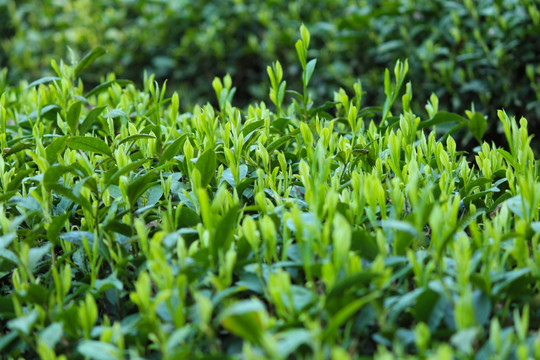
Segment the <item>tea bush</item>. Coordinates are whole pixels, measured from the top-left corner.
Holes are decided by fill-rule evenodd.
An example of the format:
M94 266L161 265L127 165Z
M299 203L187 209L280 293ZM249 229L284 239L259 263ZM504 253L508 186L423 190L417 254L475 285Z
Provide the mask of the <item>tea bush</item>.
M152 75L145 77L142 88L110 76L90 90L80 76L105 51L99 47L72 65L52 61L55 76L4 87L0 100L0 352L8 358L79 359L165 358L170 359L207 358L285 358L348 359L371 356L381 359L528 358L540 356L538 281L540 277L539 164L531 148L527 121L498 112L506 139L506 144L483 143L476 153L465 154L449 132L435 131L442 126L463 129L479 140L488 126L485 116L472 110L462 115L439 110L439 99L433 94L422 112L412 111L414 85L405 80L410 65L405 61L384 72L381 106L366 106L362 81L354 82L352 92L341 89L325 102L314 102L309 85L317 64L309 55L310 34L304 26L295 47L301 70L301 85L296 89L284 81L284 70L278 61L268 66L270 102L259 101L244 109L234 106L235 89L229 75L212 81L218 105L196 105L188 111L181 109L177 92L169 98Z
M1 0L0 5L1 22L0 66L9 66L12 82L24 78L30 81L43 75L51 59L66 58L69 46L77 55L102 44L110 53L100 60L100 68L128 79L139 79L145 68L159 79L169 78L169 87L178 90L183 105L191 105L212 99L210 84L214 76L224 76L229 72L238 88L237 100L242 107L264 95L267 84L263 65L278 58L297 88L300 69L290 45L299 26L304 23L310 27L315 47L309 55L318 58L319 78L311 89L318 100L331 98L333 89L344 86L347 90L357 78L361 78L367 91L366 102L373 105L384 101L377 90L382 86L380 73L400 59L409 58L411 78L416 80L415 99L411 105L416 112L423 109L422 101L433 93L438 95L445 110L462 113L474 102L476 109L489 116L489 138L496 136L498 106L528 118L534 131L538 130L540 115L540 3L531 0L431 1L388 0L382 1L318 0L283 2L270 0L251 2L232 0L208 1L67 0ZM87 74L87 81L95 85L105 73ZM468 144L472 138L464 136L459 139Z

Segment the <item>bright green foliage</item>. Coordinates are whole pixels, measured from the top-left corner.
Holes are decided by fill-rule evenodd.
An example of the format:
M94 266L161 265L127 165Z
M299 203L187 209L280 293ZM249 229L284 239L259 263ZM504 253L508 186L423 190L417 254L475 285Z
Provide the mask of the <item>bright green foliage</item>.
M73 65L52 63L56 76L7 88L0 97L0 352L9 358L78 358L107 359L140 358L281 358L348 359L363 356L436 359L512 357L523 360L540 354L538 292L540 273L540 167L531 148L526 119L518 122L501 110L498 114L509 145L483 143L476 153L461 152L450 132L434 131L438 127L467 129L479 140L486 128L484 116L473 109L465 116L439 111L439 99L433 94L426 106L427 114L412 112L413 85L405 82L409 62L399 62L383 75L385 99L381 107L365 107L361 82L356 82L351 93L340 88L331 101L313 102L309 85L316 64L309 51L310 33L303 26L296 48L302 72L301 90L288 91L279 62L268 67L270 103L258 102L243 110L233 105L234 88L228 76L213 82L219 106L203 105L181 112L178 93L169 98L153 76L146 77L142 89L110 77L90 91L77 75L102 52L98 49Z

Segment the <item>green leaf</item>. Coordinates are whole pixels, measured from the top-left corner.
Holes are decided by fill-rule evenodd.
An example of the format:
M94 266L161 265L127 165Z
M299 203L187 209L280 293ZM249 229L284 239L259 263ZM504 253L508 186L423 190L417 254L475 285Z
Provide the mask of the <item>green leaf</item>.
M122 281L118 280L116 271L114 271L114 272L104 279L99 279L95 281L94 287L97 292L97 293L101 293L111 288L114 288L121 291L124 287Z
M478 328L474 327L471 328L463 329L453 335L450 339L450 343L454 346L460 351L465 354L472 354L474 345L479 334Z
M0 259L4 259L7 260L15 265L19 264L19 260L16 254L8 249L0 248Z
M122 222L118 221L115 220L108 223L104 227L105 231L110 231L129 237L131 236L133 232L132 227ZM150 205L145 205L148 206Z
M78 247L82 247L84 245L83 241L85 238L89 246L92 250L95 241L98 241L97 245L98 249L98 254L105 259L109 259L108 251L103 242L96 238L93 233L85 231L71 231L62 234L58 237L63 240L73 244Z
M49 104L44 106L40 109L40 113L39 117L44 118L50 120L56 120L57 114L63 109L59 105L55 104ZM31 113L27 116L22 114L20 117L20 121L19 125L23 125L27 126L29 120L33 120L38 118L37 110Z
M493 295L500 295L505 296L501 292L515 282L524 277L529 275L531 272L531 268L522 268L513 270L501 273L501 274L493 279L496 283L493 287L492 291Z
M28 313L8 322L8 328L12 330L16 330L26 335L30 335L30 333L35 323L38 319L38 314L36 308Z
M275 150L276 150L282 146L297 135L300 131L299 129L296 129L289 134L279 138L271 143L266 147L266 149L270 156Z
M77 347L77 351L82 355L90 359L97 360L116 360L121 357L121 353L115 346L111 344L98 341L90 340L83 340Z
M200 216L195 211L184 205L180 210L179 222L181 226L192 227L190 226L195 226L199 223L201 222Z
M418 297L424 292L424 288L418 288L403 295L399 295L394 297L387 297L385 300L385 308L389 309L387 317L390 324L394 324L398 318L400 314L404 312L406 309L411 307L415 305Z
M156 137L152 135L146 134L136 134L128 136L127 137L121 140L118 144L119 145L129 141L134 141L142 139L147 139L145 140L151 139L155 139Z
M462 199L463 203L467 206L472 202L489 194L500 192L500 189L496 187L493 187L487 190L483 191L482 191L466 196Z
M531 225L531 229L538 234L540 234L540 221L535 221L537 222L532 222Z
M384 91L387 98L388 100L391 96L391 81L389 69L387 69L389 68L385 69L384 80Z
M345 306L336 314L331 318L323 333L323 339L332 339L338 335L338 329L347 321L357 312L363 307L380 296L380 293L377 291L364 296L357 299L351 302Z
M37 267L38 264L47 253L49 253L51 247L51 243L47 242L45 246L30 249L28 257L28 265L30 272L34 272Z
M258 129L264 126L265 120L259 120L248 124L248 125L243 127L242 130L242 134L246 137L253 132Z
M50 325L46 328L41 331L39 335L40 339L46 343L49 348L54 349L57 343L61 340L63 333L63 324L60 322L55 322Z
M478 141L482 141L481 140L486 130L487 126L487 121L483 114L476 112L469 121L468 125L471 132Z
M154 170L150 171L142 176L138 176L135 180L128 185L127 190L127 195L129 198L130 205L133 207L136 203L139 197L147 190L154 185L154 181L157 176Z
M82 103L81 101L78 101L73 104L70 107L67 114L67 123L70 128L72 134L75 135L78 127L79 119L81 111Z
M79 246L82 246L83 242L82 243L83 236L88 241L89 245L93 244L95 238L93 233L85 231L71 231L61 234L60 237L62 239L75 244Z
M54 217L53 217L47 229L47 238L52 244L57 245L58 241L58 236L65 225L70 216L70 212L66 212L62 214Z
M473 190L477 187L481 187L484 185L492 182L492 180L484 177L480 177L480 178L474 180L470 182L464 187L460 193L462 196L465 195L469 195L472 190Z
M314 297L313 292L309 290L304 287L296 285L291 285L292 305L295 311L299 313L307 309L309 305L313 304L316 297Z
M362 146L356 145L355 146L352 151L352 155L357 157L369 154L369 149L363 148Z
M306 67L306 61L307 53L301 40L298 40L295 45L296 51L297 51L297 55L302 67L302 69L305 69Z
M351 248L358 251L361 257L370 261L374 260L379 252L379 248L376 241L375 237L371 235L368 231L362 229L358 229L353 232L352 236Z
M446 123L451 123L455 122L460 123L467 123L467 119L457 114L443 111L441 111L436 114L430 119L426 121L420 122L417 129L422 129L433 126Z
M208 185L214 176L216 169L216 157L214 149L207 149L203 154L199 156L195 165L195 168L200 172L201 176L201 186L204 187L208 186Z
M24 142L20 142L10 148L4 148L4 158L5 158L10 155L14 154L27 149L33 148L35 145L34 143Z
M516 158L515 160L512 154L511 154L507 151L503 149L497 149L497 151L508 163L509 164L515 168L517 167L516 162Z
M490 319L491 314L492 304L490 299L488 295L481 291L478 290L473 293L473 306L477 325L478 324L484 326L488 324Z
M119 109L112 109L107 113L107 117L109 117L113 119L116 118L120 118L122 117L127 118L127 115L123 110Z
M80 73L93 63L96 59L103 55L107 52L103 47L100 46L93 49L83 57L77 65L74 72L74 76L77 77L81 74Z
M13 303L13 299L14 295L13 293L0 297L0 316L4 319L15 318L15 311ZM0 353L2 353L2 343L3 337L5 334L5 332L1 338L0 336Z
M15 233L14 233L11 232L4 235L0 236L0 248L5 248L9 246L17 237Z
M229 248L233 238L232 230L236 227L238 210L239 210L237 205L232 206L226 214L220 221L216 229L212 245L212 254L215 260L218 261L218 254L220 250L225 251Z
M28 302L34 304L40 305L42 306L47 304L48 298L48 294L47 290L44 286L37 284L30 284L27 289L18 292L18 295L22 301Z
M8 194L19 189L19 187L22 183L25 178L34 173L34 169L19 169L9 183L7 187L7 192L3 194L0 194L0 199L4 199L1 201L11 198L6 196Z
M222 176L222 180L226 181L227 183L233 187L236 187L236 185L232 172L230 168L227 168L223 171Z
M309 116L312 117L328 109L334 108L337 104L341 104L339 102L333 101L327 101L327 102L320 106L313 108L312 107L309 111Z
M280 85L278 90L277 99L278 104L280 104L283 102L286 88L286 81L283 81Z
M294 97L298 100L301 101L303 100L303 95L300 93L294 90L287 90L286 93L293 96Z
M433 290L426 288L424 288L422 293L417 297L412 313L417 321L422 322L428 323L432 315L432 312L435 307L441 296ZM438 325L438 322L435 324Z
M102 140L98 138L86 136L71 136L67 142L67 146L73 149L78 150L93 152L107 155L112 157L112 152L108 145Z
M236 183L234 179L234 177L230 168L227 168L223 171L222 176L222 180L226 181L229 184L233 187L236 187ZM242 180L246 177L248 171L248 167L244 164L239 165L239 181L241 184Z
M125 175L141 167L145 163L149 162L152 159L143 159L130 163L126 165L120 169L113 167L110 171L106 173L105 178L105 189L111 185L117 185L119 180L122 175Z
M369 271L362 271L357 273L345 276L337 281L327 294L327 308L330 313L333 313L340 309L341 303L344 298L345 294L366 288L370 283L381 276L380 274Z
M396 220L392 220L390 219L388 220L381 220L380 223L381 227L385 229L389 228L392 229L408 233L409 234L414 237L416 237L419 235L417 229L411 224L405 221Z
M305 75L303 80L306 85L308 84L311 78L316 66L317 59L312 59L312 60L308 62L306 66Z
M98 120L98 116L102 113L106 106L100 106L102 107L97 107L91 110L87 115L85 119L80 126L79 131L80 129L80 134L83 135L87 133L90 129L93 124Z
M147 200L145 206L153 206L158 203L158 202L161 198L163 195L163 188L161 184L157 184L153 186L146 190L144 196Z
M26 197L15 196L10 199L10 203L14 204L23 208L30 211L35 211L39 213L43 213L42 207L38 200L33 197L30 196Z
M72 188L68 188L59 184L51 185L51 190L73 201L91 213L93 212L92 206L88 200L78 194L76 194Z
M160 166L164 164L175 156L179 154L181 151L183 145L187 138L187 134L183 134L166 147L162 154L158 164L158 166Z
M0 353L4 353L4 351L10 344L12 342L19 337L18 333L15 331L13 331L8 333L4 333L0 339Z
M34 81L27 86L26 89L42 84L54 81L60 81L61 79L61 78L53 76L46 76Z
M53 140L45 149L46 153L47 160L50 165L54 164L57 160L58 156L58 154L62 153L66 145L68 138L65 136L61 136L63 137L58 137Z
M450 130L446 130L446 133L440 138L439 142L445 142L450 135L451 137L451 135L465 127L466 127L467 124L465 123L458 123L457 125L453 126Z
M306 345L311 348L313 347L313 339L310 331L301 328L297 329L288 330L284 332L278 334L278 352L284 359L288 358L292 354L302 345Z
M60 177L67 173L72 173L75 175L81 175L76 172L74 167L65 165L61 165L57 164L49 167L46 171L43 177L43 183L45 187L50 191L54 186L58 184L58 181Z
M524 200L521 195L517 195L505 201L505 202L510 210L519 217L523 219L526 216L528 216L528 214L524 214L523 209L524 209L523 204ZM525 211L528 211L528 207L526 202L525 205Z
M229 306L220 314L219 319L223 327L232 333L255 344L260 344L265 328L265 323L266 311L263 303L255 299L253 300L245 300L239 301Z
M112 85L117 84L123 87L128 85L133 84L133 82L129 80L123 80L117 79L119 80L115 80L107 81L98 85L91 90L87 93L85 95L86 98L88 98L95 95L98 95L105 91L112 86Z

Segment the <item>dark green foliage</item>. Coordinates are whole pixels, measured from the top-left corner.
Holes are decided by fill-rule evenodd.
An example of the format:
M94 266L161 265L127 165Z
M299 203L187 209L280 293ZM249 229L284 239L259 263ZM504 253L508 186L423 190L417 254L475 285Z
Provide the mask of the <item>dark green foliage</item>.
M280 61L268 66L270 104L260 101L243 109L232 105L235 89L229 76L212 81L218 104L195 105L187 112L179 110L179 94L169 97L153 76L145 76L141 89L128 81L116 81L113 73L87 93L82 79L105 54L99 48L71 65L51 62L56 76L6 87L0 96L0 353L7 358L84 359L164 358L169 359L207 358L284 359L289 358L346 359L373 357L381 359L540 358L538 289L540 274L540 166L531 148L527 120L513 118L502 110L497 113L506 142L489 144L482 140L488 121L474 107L460 114L440 110L439 97L431 95L424 111L417 111L413 98L414 83L408 82L409 61L397 61L394 67L378 74L383 81L375 96L366 95L361 82L354 82L351 92L340 89L332 99L316 100L311 89L321 62L312 58L310 33L303 25L294 47L300 63L295 81L285 82ZM467 155L453 137L458 130L482 144ZM376 107L364 101L381 97ZM137 9L148 2L128 2Z
M540 36L540 4L531 0L485 1L415 1L401 0L379 1L322 0L276 1L123 1L119 3L106 0L80 0L67 2L46 0L41 2L5 0L0 3L0 13L12 21L2 21L0 50L1 66L9 66L12 82L24 78L30 80L43 76L52 58L67 58L68 47L81 56L90 48L103 46L109 53L98 61L101 67L85 75L87 82L97 84L104 68L124 78L141 80L143 69L155 74L157 79L169 79L169 88L178 89L182 104L200 103L211 99L211 90L208 85L214 77L230 73L238 89L236 100L242 106L254 99L260 99L266 91L265 64L280 58L291 85L299 90L301 71L291 44L301 22L310 28L313 48L309 55L318 59L318 74L310 88L317 99L330 99L335 88L351 86L357 77L362 79L368 104L382 104L384 100L378 90L382 85L381 73L400 59L409 58L411 79L415 79L415 99L426 99L432 92L438 95L445 110L462 113L474 103L478 111L487 115L489 137L496 136L498 106L528 118L535 133L540 119ZM418 112L423 106L422 101L413 101L413 109ZM463 140L469 143L472 135Z

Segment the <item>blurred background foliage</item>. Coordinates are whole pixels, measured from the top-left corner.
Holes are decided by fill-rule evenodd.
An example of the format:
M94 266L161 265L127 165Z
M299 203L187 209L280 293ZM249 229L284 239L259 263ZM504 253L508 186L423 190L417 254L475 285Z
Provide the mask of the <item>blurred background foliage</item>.
M420 112L432 92L439 96L441 109L462 113L474 103L476 110L485 113L491 123L496 124L496 110L503 107L510 113L528 118L532 133L539 131L540 115L540 2L536 0L473 0L454 1L432 0L413 1L405 0L298 0L294 1L262 0L145 0L0 0L0 67L8 67L8 82L14 83L22 79L32 81L51 72L49 65L51 59L78 57L100 44L109 51L84 77L88 85L96 84L110 71L118 77L142 82L144 71L155 73L158 80L168 79L168 88L179 91L184 107L213 100L212 78L230 73L237 88L235 103L241 106L253 100L265 98L268 90L266 66L277 59L282 63L289 88L300 89L300 71L293 45L301 22L308 27L312 35L312 44L309 56L318 58L317 69L311 87L315 100L331 100L334 91L361 78L366 94L366 105L381 103L384 68L391 68L397 59L408 58L415 99L413 109ZM493 127L487 135L496 136Z

